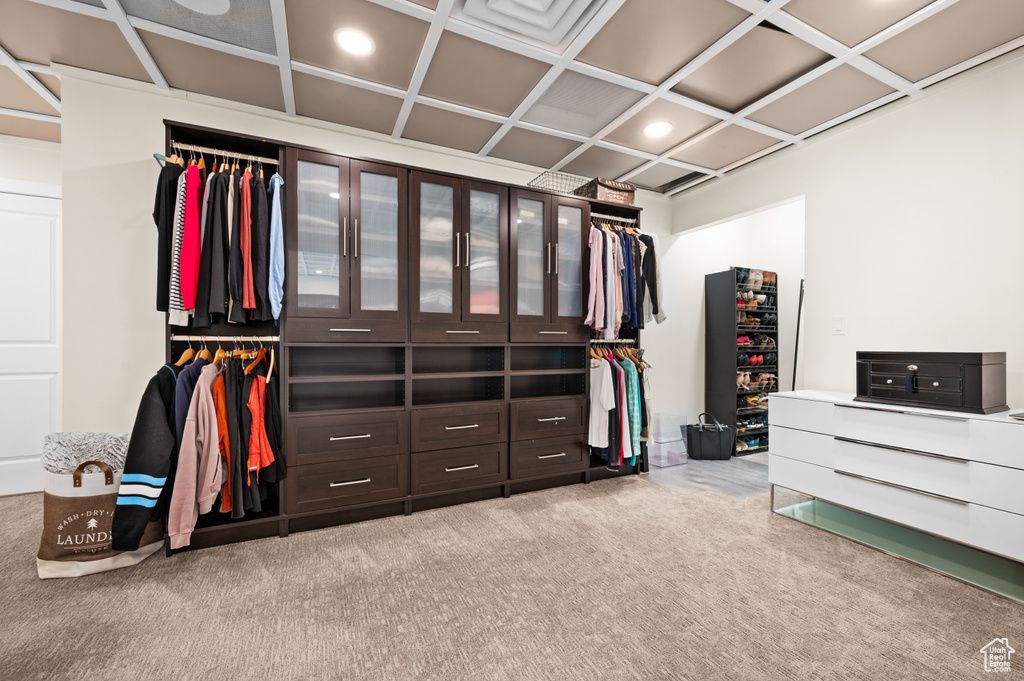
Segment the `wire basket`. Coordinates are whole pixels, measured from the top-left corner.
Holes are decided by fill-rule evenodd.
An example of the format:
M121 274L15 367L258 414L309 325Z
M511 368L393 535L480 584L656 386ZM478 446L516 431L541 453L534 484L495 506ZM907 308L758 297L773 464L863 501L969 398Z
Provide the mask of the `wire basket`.
M566 173L546 171L541 174L529 182L527 186L572 196L578 190L589 182L591 179Z

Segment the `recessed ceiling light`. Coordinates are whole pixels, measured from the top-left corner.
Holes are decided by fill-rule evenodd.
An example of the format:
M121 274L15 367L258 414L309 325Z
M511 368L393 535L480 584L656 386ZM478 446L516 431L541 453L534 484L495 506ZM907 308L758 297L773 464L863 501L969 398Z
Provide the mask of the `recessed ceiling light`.
M644 135L651 137L661 137L668 134L673 128L672 124L666 121L660 121L647 125L644 129Z
M354 29L346 28L342 28L335 32L335 40L340 47L351 54L359 56L366 56L372 54L375 50L375 44L373 40L363 32Z
M198 13L210 16L219 16L228 12L230 8L230 0L174 0L175 3Z

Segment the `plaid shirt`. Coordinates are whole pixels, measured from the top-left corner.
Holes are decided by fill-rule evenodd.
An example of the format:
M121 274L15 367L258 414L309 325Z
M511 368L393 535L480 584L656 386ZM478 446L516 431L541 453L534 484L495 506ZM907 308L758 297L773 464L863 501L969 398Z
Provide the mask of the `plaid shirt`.
M633 457L631 464L635 464L635 460L641 453L640 449L641 417L640 395L639 374L634 364L627 359L620 362L626 373L628 407Z

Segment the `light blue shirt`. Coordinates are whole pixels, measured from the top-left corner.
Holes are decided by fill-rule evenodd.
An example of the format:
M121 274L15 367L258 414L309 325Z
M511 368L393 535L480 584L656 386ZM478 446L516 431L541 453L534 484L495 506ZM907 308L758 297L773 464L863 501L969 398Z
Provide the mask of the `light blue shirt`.
M284 273L283 225L281 201L282 187L284 180L279 174L275 173L270 180L270 186L273 193L270 228L269 281L268 290L273 317L276 323L279 319L282 308Z

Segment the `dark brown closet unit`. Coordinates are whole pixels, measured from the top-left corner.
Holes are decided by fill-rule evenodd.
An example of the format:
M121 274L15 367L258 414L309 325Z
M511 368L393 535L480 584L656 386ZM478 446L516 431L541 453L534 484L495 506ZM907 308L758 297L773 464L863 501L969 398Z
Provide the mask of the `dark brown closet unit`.
M286 228L287 273L294 274L286 288L287 312L291 321L290 340L317 342L404 342L408 334L407 256L408 250L407 169L299 149L288 149L286 168L287 207Z
M510 202L511 299L511 341L516 342L586 342L589 337L588 328L584 325L587 264L584 255L585 234L589 228L589 205L587 201L532 191L513 189Z
M343 156L165 121L175 140L281 158L285 186L285 296L280 328L264 321L248 328L218 324L202 334L277 336L287 477L261 515L237 521L203 515L191 546L200 547L326 526L636 472L631 466L614 472L590 458L586 444L588 360L586 241L591 206L636 218L641 210ZM177 357L185 344L168 344L168 358Z
M508 336L507 292L508 282L508 190L504 187L461 178L412 171L410 178L410 296L413 341L454 342L505 342Z

